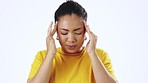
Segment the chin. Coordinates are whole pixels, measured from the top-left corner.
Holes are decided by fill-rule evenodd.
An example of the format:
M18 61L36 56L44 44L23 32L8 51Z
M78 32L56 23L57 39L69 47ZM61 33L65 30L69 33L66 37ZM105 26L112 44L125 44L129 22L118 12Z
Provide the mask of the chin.
M78 50L74 49L69 49L67 48L62 50L66 53L73 54L78 52Z
M73 54L78 52L74 50L67 50L64 52L70 53L68 54Z
M63 46L62 48L63 52L67 53L72 54L78 53L82 50L81 47L77 46L73 47Z

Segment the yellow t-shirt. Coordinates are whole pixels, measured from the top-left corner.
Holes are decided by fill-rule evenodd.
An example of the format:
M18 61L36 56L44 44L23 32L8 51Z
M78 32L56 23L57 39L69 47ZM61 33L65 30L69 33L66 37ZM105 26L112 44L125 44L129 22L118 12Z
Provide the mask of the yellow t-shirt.
M55 56L53 60L51 74L49 83L95 83L95 79L93 74L91 62L89 56L86 51L86 48L83 49L81 53L79 53L76 55L68 55L63 52L61 48L57 48L57 51ZM31 68L30 73L28 78L33 78L37 72L43 61L46 55L47 50L43 50L43 51L38 52L35 58ZM96 49L96 51L99 57L103 63L110 74L115 78L113 69L112 68L111 60L110 59L107 53L101 49Z

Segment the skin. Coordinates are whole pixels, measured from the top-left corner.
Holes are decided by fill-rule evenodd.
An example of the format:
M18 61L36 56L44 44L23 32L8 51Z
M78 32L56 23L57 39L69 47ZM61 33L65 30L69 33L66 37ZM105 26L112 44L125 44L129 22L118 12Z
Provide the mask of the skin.
M113 78L109 73L104 66L102 62L99 58L96 52L96 49L97 37L90 29L86 22L80 17L75 14L71 14L73 15L65 15L61 17L60 18L56 23L54 26L54 29L52 29L53 22L50 24L46 40L47 52L47 54L43 62L36 75L32 79L28 79L27 83L47 83L49 82L51 69L52 61L55 56L56 52L56 48L55 41L53 37L53 36L57 30L57 38L59 41L61 45L63 52L71 54L76 54L80 52L81 52L83 43L85 39L85 32L87 32L89 36L89 41L86 46L86 51L87 51L91 61L92 65L92 67L94 75L96 82L97 83L117 83L117 81L113 79Z
M74 54L78 53L82 50L82 46L84 41L85 35L85 31L83 19L78 16L74 14L70 15L66 15L62 17L61 16L58 22L58 29L57 33L58 31L58 36L57 36L59 39L59 41L63 51L66 53Z

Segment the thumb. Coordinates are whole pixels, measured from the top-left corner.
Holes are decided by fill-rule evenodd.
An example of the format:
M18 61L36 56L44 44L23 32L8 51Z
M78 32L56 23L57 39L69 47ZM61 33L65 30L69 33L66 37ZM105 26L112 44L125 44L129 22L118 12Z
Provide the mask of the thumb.
M86 45L87 48L90 42L90 39Z

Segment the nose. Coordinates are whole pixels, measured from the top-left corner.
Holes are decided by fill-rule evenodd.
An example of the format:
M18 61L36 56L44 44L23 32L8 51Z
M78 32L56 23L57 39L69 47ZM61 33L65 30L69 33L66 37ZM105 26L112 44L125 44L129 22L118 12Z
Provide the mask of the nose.
M74 43L76 40L74 35L73 34L69 34L68 37L67 41L70 43Z

